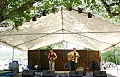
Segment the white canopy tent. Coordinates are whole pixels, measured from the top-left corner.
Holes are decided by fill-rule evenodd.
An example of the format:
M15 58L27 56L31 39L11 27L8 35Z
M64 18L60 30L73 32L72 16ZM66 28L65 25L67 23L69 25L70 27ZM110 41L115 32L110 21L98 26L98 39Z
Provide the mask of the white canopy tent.
M43 16L39 18L37 18L37 21L34 21L26 22L21 26L20 26L18 31L15 30L5 35L2 35L0 36L1 42L12 46L18 48L25 50L31 50L36 49L40 47L46 46L52 44L62 41L64 41L76 44L83 47L89 48L95 50L103 51L108 48L120 42L120 24L116 25L105 20L103 20L94 16L91 18L86 17L88 16L87 13L78 13L78 12L74 10L70 11L65 10L61 10L54 14L48 14L47 16Z

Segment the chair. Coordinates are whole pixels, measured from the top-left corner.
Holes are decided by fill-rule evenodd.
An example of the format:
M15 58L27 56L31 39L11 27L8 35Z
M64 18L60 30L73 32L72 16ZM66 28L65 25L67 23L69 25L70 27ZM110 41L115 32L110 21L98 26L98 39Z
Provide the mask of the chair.
M68 77L67 73L66 72L66 71L70 71L71 69L70 64L68 63L64 63L64 67L65 73L64 71L65 77Z
M64 70L66 71L70 71L71 67L70 68L70 63L64 63Z
M33 68L33 66L31 65L29 65L27 66L28 70L32 70Z

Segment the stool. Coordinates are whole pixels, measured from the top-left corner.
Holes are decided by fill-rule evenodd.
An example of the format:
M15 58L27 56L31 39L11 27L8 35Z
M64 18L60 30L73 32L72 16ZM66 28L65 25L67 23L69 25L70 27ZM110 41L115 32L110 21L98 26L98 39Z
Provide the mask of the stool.
M64 69L65 71L69 70L69 72L71 68L69 63L64 63Z

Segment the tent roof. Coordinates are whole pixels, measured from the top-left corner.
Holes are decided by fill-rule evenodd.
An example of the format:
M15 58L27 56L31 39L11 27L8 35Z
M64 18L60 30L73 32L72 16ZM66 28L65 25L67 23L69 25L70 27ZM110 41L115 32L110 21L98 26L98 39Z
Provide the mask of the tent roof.
M87 13L82 13L78 14L78 12L73 10L71 11L63 10L61 10L54 14L49 14L46 16L42 16L35 21L26 22L21 26L20 26L18 31L15 30L10 32L10 33L0 37L1 41L2 42L18 48L25 50L31 50L51 44L58 43L56 42L64 41L76 44L80 46L92 49L101 51L111 46L120 42L120 25L116 25L105 20L103 20L94 16L92 18L88 18L87 15Z

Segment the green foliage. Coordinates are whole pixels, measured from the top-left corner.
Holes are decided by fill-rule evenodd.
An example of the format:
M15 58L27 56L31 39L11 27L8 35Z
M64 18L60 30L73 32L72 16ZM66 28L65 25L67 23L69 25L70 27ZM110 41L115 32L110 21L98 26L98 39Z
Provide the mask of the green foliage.
M91 51L93 49L87 48L82 49L84 50Z
M61 4L62 2L62 6L63 4L65 6L68 11L70 7L73 7L78 6L82 4L82 1L80 0L62 0Z
M57 7L60 6L65 6L68 11L70 7L84 7L84 9L90 11L94 14L96 14L106 18L110 18L115 21L120 22L120 1L118 0L1 0L1 4L0 2L1 8L3 10L0 10L0 14L1 14L0 18L0 22L2 22L2 21L10 19L10 20L15 22L14 29L18 29L18 27L22 25L24 22L29 21L30 21L33 15L37 14L41 14L43 10L47 10L46 11L47 14L52 13L54 13L58 11ZM37 6L33 7L34 3L37 3Z
M12 60L13 55L13 51L9 49L9 51L0 51L0 57L1 55L0 60L7 60L5 59L10 60ZM15 60L22 59L27 59L27 52L17 51L15 51L14 54L14 58Z
M35 50L50 50L48 49L53 48L49 45L47 46L41 47Z
M105 53L100 54L102 55L102 59L103 61L112 62L118 64L120 64L120 54L119 50L120 52L120 47L116 47L116 48L109 51Z
M36 49L39 50L49 50L50 48L57 49L63 49L67 46L68 42L60 41L62 42L60 42L46 46Z

